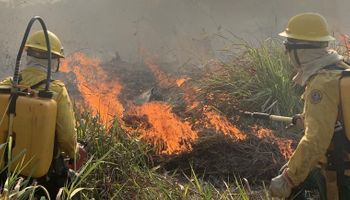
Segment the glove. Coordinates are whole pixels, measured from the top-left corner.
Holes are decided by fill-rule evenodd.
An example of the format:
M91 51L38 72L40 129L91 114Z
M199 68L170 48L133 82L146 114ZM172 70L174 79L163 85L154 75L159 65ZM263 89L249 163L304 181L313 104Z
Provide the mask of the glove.
M304 118L302 114L297 114L295 115L294 115L292 120L293 126L294 124L297 128L301 129L304 129Z
M293 116L292 119L292 123L291 123L284 128L286 129L294 128L296 127L298 129L304 129L304 118L302 114L297 114Z
M282 198L286 198L290 196L293 185L289 182L289 178L285 170L281 175L279 175L271 180L271 183L269 188L271 196L274 197Z

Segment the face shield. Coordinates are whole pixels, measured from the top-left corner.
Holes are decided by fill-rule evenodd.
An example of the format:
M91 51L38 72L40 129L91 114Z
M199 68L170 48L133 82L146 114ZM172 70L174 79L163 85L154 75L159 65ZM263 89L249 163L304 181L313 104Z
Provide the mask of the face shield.
M26 58L28 67L38 67L42 68L45 72L47 72L48 62L48 56L47 52L37 51L29 48L28 50L27 48L27 56ZM51 71L53 72L57 72L59 69L60 61L60 57L54 54L52 54L51 57Z
M47 72L48 66L48 60L46 59L41 59L31 56L27 55L26 58L26 67L36 67L41 69ZM59 66L59 58L55 58L57 59L52 59L51 62L52 73L56 73Z
M289 39L284 42L285 49L288 56L295 69L296 73L292 80L299 85L304 86L306 82L312 75L316 73L324 67L339 62L343 58L337 52L328 48L328 42L317 42Z
M283 42L283 43L285 47L285 52L289 57L294 67L299 68L300 68L303 63L307 63L309 60L313 60L319 53L321 50L323 53L328 46L328 42L313 42L300 40L292 39L288 38L287 40Z

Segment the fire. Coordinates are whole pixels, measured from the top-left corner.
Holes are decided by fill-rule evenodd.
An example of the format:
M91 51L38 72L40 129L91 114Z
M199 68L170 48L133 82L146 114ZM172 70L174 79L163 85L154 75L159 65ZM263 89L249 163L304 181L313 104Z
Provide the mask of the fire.
M145 117L150 125L147 128L138 130L142 133L141 138L151 143L155 146L158 153L165 154L174 154L182 152L189 151L192 149L191 144L198 136L196 132L192 130L192 128L190 124L186 122L182 122L180 118L175 115L171 110L171 106L163 102L149 102L140 106L134 107L129 110L128 115L145 116Z
M268 138L270 139L277 144L280 150L280 151L285 158L288 159L290 158L293 152L292 144L292 140L283 138L278 138L280 137L275 136L272 130L264 128L260 128L256 126L252 128L258 138Z
M199 137L197 131L201 131L206 128L214 129L215 131L228 135L237 140L241 141L247 139L248 135L241 131L224 116L213 110L209 110L207 106L203 105L203 101L200 101L196 95L200 92L200 88L190 84L183 84L191 78L187 77L176 77L163 72L157 64L149 57L145 56L144 61L152 72L161 87L178 87L183 92L182 95L187 105L185 112L194 112L199 118L189 122L172 112L172 106L165 102L148 102L140 106L131 105L127 111L124 111L124 107L118 98L123 88L120 82L101 67L101 63L98 59L90 58L82 53L75 53L65 59L61 66L61 70L65 73L73 72L75 75L76 86L80 93L83 101L80 105L91 108L92 113L100 116L100 122L109 126L116 116L120 119L124 120L122 124L131 125L123 128L136 130L140 135L141 139L154 145L156 150L160 154L176 154L192 150L192 144ZM252 127L258 138L269 138L272 142L277 144L283 156L287 159L292 155L292 140L276 137L271 130L258 127ZM215 101L217 97L212 97ZM123 118L124 112L126 114Z
M213 126L217 132L218 131L224 133L225 135L229 135L239 140L245 140L247 136L243 133L236 127L230 123L226 117L222 116L217 113L213 111L205 111L204 113L208 120L207 127L209 128Z
M200 103L197 99L197 96L193 94L196 94L200 92L200 89L196 87L192 86L192 87L185 89L184 94L184 99L187 105L187 109L185 110L189 111L194 109L198 107L199 107Z
M141 52L143 55L145 64L147 65L154 75L158 81L158 84L162 87L170 87L174 84L176 80L175 80L167 74L161 70L160 71L160 67L153 61L152 57L148 55L147 51L144 49L142 49Z
M340 36L340 40L343 44L346 50L346 54L349 55L350 53L350 47L349 36L345 34L341 34Z
M186 78L181 78L176 80L176 84L179 88L180 87L188 80L190 80L190 78L189 77L184 77Z
M138 116L146 116L152 126L147 130L141 130L143 139L153 143L159 153L164 154L174 154L191 150L192 148L191 143L198 137L197 132L193 131L190 123L181 121L179 117L174 114L171 110L171 106L165 103L157 102L150 102L138 107L135 107L131 113ZM154 61L146 49L141 49L141 53L143 56L145 63L154 75L157 80L160 87L169 88L176 86L180 87L189 79L188 77L177 79L162 71L158 65Z
M214 127L216 131L224 133L229 135L239 140L244 140L247 136L234 126L223 116L211 111L207 111L203 108L203 115L205 115L207 119L206 126L211 128ZM153 59L149 55L145 49L142 49L141 51L144 57L144 61L161 84L162 85L172 86L175 83L179 88L190 78L184 78L176 79L170 76L164 72L160 70L159 66L154 63ZM195 87L184 88L184 98L188 106L187 110L191 110L195 108L198 108L200 104L194 95L195 91L199 92L199 89Z
M112 122L115 116L121 117L123 113L124 109L122 104L118 100L118 96L122 89L122 87L118 80L113 79L109 79L108 75L102 68L98 59L89 58L85 54L81 53L74 53L74 54L65 59L61 66L61 71L67 73L71 71L75 74L76 78L76 84L79 91L83 99L85 105L91 108L94 115L98 114L100 117L101 123L108 125Z

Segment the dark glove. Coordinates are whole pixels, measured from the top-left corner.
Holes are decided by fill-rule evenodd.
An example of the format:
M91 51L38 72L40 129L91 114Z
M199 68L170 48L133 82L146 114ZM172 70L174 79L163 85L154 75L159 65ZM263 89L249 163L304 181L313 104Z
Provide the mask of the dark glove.
M292 120L293 126L294 124L297 128L301 129L304 129L304 118L302 114L297 114L295 115L294 115Z

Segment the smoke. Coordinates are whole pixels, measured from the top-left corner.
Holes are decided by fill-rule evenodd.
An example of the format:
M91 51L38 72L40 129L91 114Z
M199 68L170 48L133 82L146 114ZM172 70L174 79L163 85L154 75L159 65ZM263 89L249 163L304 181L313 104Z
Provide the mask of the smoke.
M277 33L282 31L288 20L294 14L307 11L315 11L325 15L335 31L344 32L350 29L349 25L345 26L346 16L348 16L346 9L350 4L347 0L322 1L318 0L265 0L262 4L261 0L220 0L214 1L208 0L75 0L0 0L0 16L1 28L0 35L1 55L0 62L4 67L12 64L22 38L27 23L32 16L39 15L43 17L51 31L55 32L61 39L68 54L77 51L93 52L99 56L113 56L117 51L123 60L131 62L140 61L140 57L138 52L140 48L147 48L164 59L181 63L191 60L196 63L201 63L217 55L218 50L222 49L228 41L219 39L218 35L224 35L233 40L233 34L251 41L257 41L270 37L276 37Z

